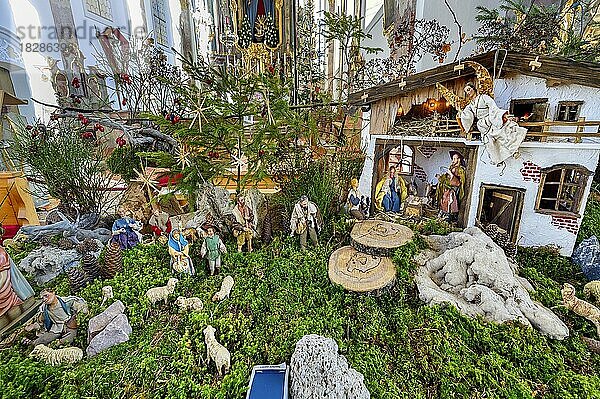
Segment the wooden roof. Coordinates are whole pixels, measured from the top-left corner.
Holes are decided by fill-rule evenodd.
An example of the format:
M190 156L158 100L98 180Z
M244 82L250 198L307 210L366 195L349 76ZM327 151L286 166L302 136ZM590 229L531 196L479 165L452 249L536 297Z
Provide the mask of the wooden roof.
M554 82L577 84L590 87L600 88L600 63L574 61L566 58L536 55L509 51L503 64L504 52L499 50L496 62L496 72L502 64L502 75L509 73L516 73L553 80ZM349 94L349 103L355 105L372 103L389 97L396 96L421 88L430 86L461 77L474 76L474 69L465 66L459 75L453 68L460 62L455 62L408 76L404 79L405 85L400 87L401 79L390 82L364 90ZM496 51L489 52L468 58L460 61L473 60L485 66L493 76L493 71ZM529 63L537 59L542 64L533 71Z

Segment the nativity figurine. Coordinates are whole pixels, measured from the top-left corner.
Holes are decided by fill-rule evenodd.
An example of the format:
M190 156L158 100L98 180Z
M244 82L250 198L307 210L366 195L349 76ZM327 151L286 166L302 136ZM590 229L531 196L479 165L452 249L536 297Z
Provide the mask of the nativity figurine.
M389 174L383 177L377 185L375 191L375 206L378 211L393 212L400 212L402 207L402 203L406 200L408 193L405 181L401 176L396 173L396 168L392 165L389 169Z
M248 252L252 252L252 241L256 232L255 229L256 222L253 211L248 205L244 197L239 194L236 200L236 205L233 210L234 222L232 228L234 237L236 237L237 243L237 248L238 252L242 252L243 245L247 245Z
M458 221L458 213L465 195L464 188L466 176L465 167L465 160L461 153L457 151L450 151L451 163L446 173L441 175L437 175L438 179L437 189L436 193L439 206L440 216L446 220L452 222Z
M143 227L141 222L134 220L132 210L121 208L119 213L121 217L114 222L112 228L112 237L111 242L117 242L123 250L129 249L141 242L142 238L140 231Z
M359 184L358 179L354 178L351 181L351 186L348 195L347 202L346 206L350 215L354 218L358 220L363 220L368 217L369 205L369 198L362 195L359 189Z
M179 229L173 229L169 235L168 246L168 250L171 257L171 266L173 270L179 273L187 273L194 276L195 272L192 260L189 254L190 248L189 243Z
M35 294L32 288L20 271L16 266L4 248L0 246L0 329L11 323L16 318L22 314L25 309L21 309L25 300L31 297Z
M303 195L297 203L295 204L290 221L291 235L297 234L300 238L300 245L302 250L306 249L307 239L309 236L314 246L318 246L318 234L321 230L323 221L319 210L316 204L310 201L306 195Z
M156 237L160 237L166 235L170 233L172 229L172 224L169 218L169 214L156 207L153 211L148 223L149 223L150 228Z
M494 100L493 80L486 68L477 62L466 60L465 64L475 69L477 78L476 83L468 82L464 88L465 98L461 98L439 83L435 85L449 103L459 111L457 118L462 130L467 134L475 124L481 134L481 138L490 159L494 165L502 165L507 158L518 156L518 150L527 133L527 129L519 126L517 122L518 118L509 115L508 111L499 108Z
M219 236L215 231L215 227L211 225L208 225L203 228L207 233L203 240L201 251L201 257L207 257L210 274L211 276L215 274L215 270L218 273L221 267L221 254L225 254L227 252L224 244Z
M61 345L67 345L72 343L77 334L77 312L87 313L87 303L81 298L73 296L61 297L57 295L53 289L44 289L40 295L42 303L39 309L38 321L41 325L42 329L35 340L23 339L24 344L40 345L41 344L47 345L56 340Z

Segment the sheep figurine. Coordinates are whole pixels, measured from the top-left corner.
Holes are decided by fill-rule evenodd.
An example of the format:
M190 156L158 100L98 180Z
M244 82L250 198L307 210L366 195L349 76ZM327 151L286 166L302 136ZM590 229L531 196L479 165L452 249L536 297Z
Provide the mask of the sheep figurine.
M563 298L563 302L566 308L583 317L589 320L596 326L598 335L600 336L600 309L593 305L576 297L575 294L575 289L572 285L565 283L561 292Z
M200 298L194 297L186 298L182 296L179 296L176 301L175 304L179 307L181 311L188 310L199 311L203 309L203 304Z
M229 297L230 295L231 290L234 284L234 281L232 277L228 275L223 279L220 290L216 293L213 295L212 300L213 302L217 301L221 301L224 299Z
M114 298L113 290L111 286L105 286L101 288L102 296L102 301L101 306L103 306L106 301L110 299Z
M155 305L157 302L164 301L166 305L168 296L174 292L176 283L179 281L175 278L170 278L168 281L166 286L155 287L150 289L146 292L146 295L152 305Z
M600 281L596 280L595 281L591 281L584 285L583 293L586 298L590 298L590 296L594 297L597 303L600 299Z
M211 359L215 362L218 376L222 376L228 372L230 368L230 352L221 344L217 341L214 334L216 330L213 326L209 325L203 330L205 338L205 342L207 350L207 363L209 363Z
M56 366L64 364L73 364L80 361L83 357L83 352L80 348L74 347L55 349L50 348L42 344L37 344L29 356L39 359L52 366Z

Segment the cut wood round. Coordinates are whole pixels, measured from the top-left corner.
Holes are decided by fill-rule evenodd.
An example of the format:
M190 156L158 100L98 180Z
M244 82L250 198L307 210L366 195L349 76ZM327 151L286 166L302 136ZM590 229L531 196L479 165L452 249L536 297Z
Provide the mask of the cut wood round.
M414 234L412 230L404 225L378 220L365 220L355 224L350 235L353 241L353 246L358 250L378 256L389 256L392 250L401 246L412 240Z
M328 276L333 283L339 284L349 291L362 292L369 292L383 289L394 284L396 273L395 267L390 258L375 256L360 252L351 246L345 246L332 253L329 260Z

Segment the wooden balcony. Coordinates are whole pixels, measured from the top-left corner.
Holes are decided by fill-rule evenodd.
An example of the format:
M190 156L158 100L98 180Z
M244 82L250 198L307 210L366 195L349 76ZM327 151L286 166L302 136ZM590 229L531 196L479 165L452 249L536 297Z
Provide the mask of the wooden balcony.
M528 129L527 137L530 137L543 142L547 141L548 137L573 138L575 143L580 143L584 137L596 137L600 138L600 121L586 121L586 119L582 117L575 121L557 121L547 120L540 122L519 122L519 125ZM595 127L594 131L586 131L586 127ZM534 129L540 131L531 131Z

